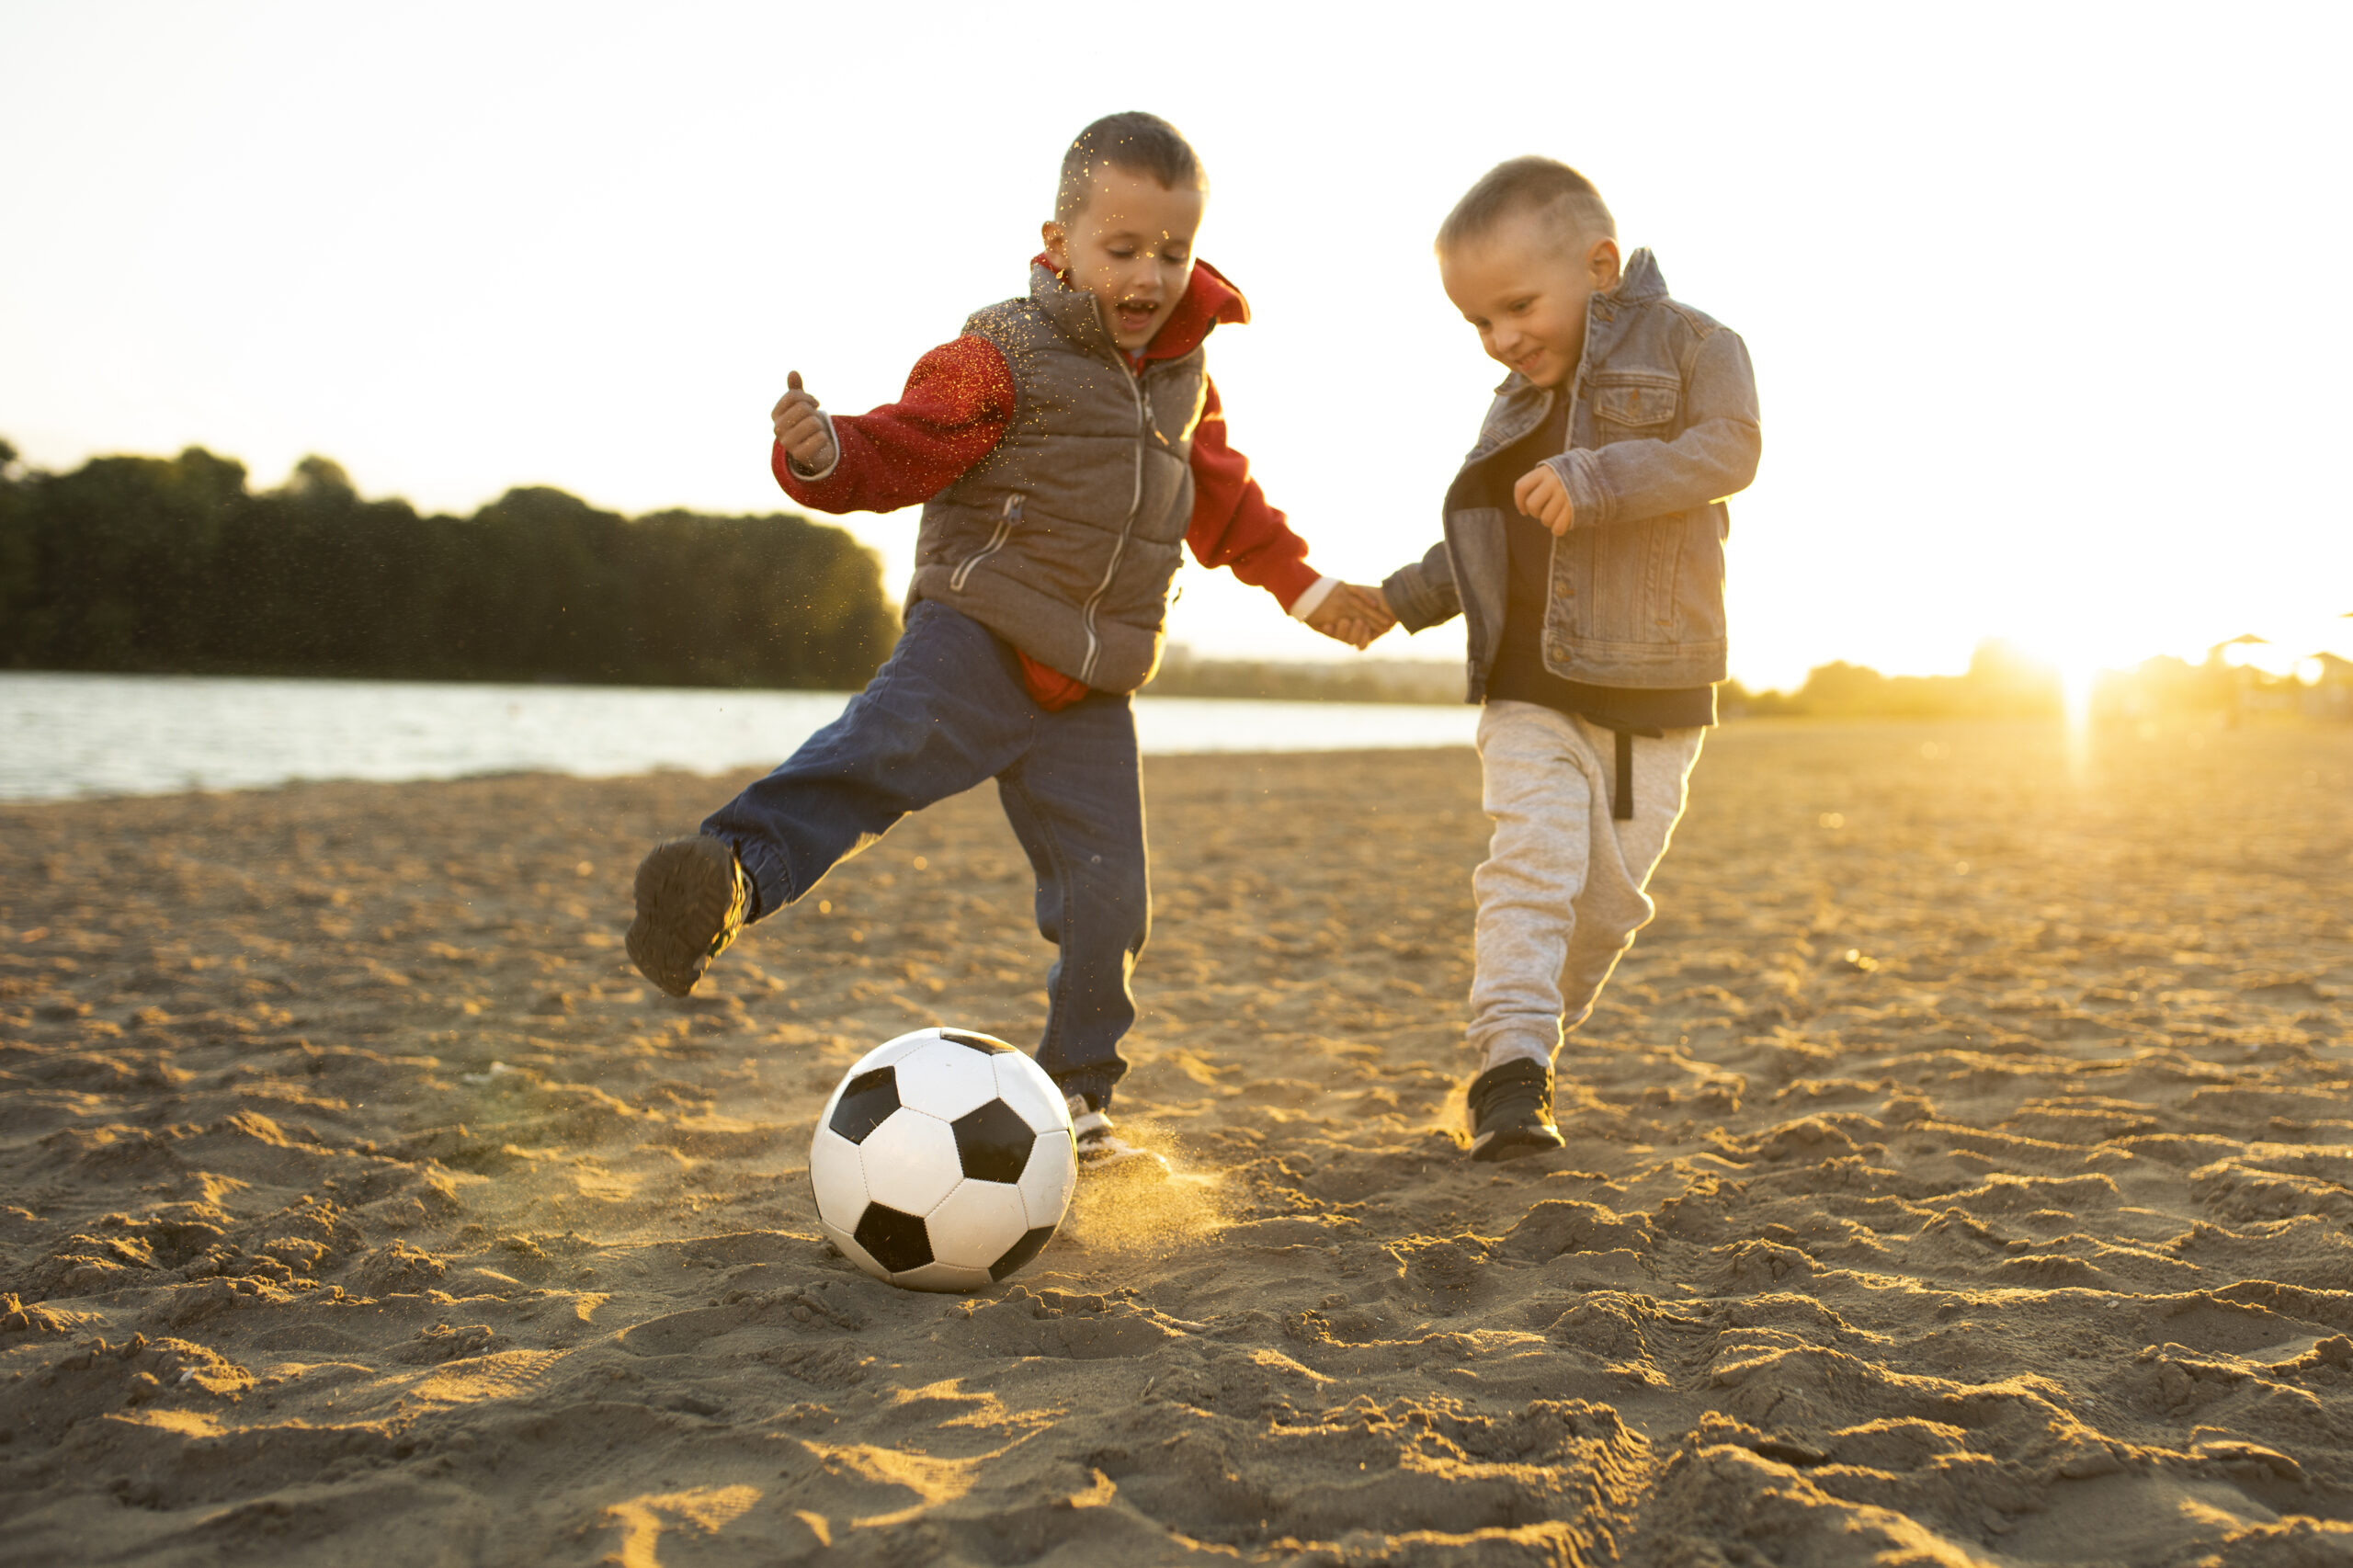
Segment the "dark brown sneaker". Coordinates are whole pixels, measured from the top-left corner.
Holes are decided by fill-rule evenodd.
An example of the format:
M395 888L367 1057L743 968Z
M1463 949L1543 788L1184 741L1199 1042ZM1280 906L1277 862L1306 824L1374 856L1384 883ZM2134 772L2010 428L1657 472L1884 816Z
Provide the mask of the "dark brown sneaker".
M1470 1156L1478 1162L1497 1162L1564 1147L1565 1141L1553 1121L1553 1076L1549 1067L1531 1059L1507 1062L1479 1075L1468 1089L1468 1104L1474 1130Z
M743 926L750 905L750 882L730 846L720 838L702 835L664 842L648 853L637 869L634 889L637 915L627 932L626 949L637 968L666 994L679 998L688 995L710 961L733 941Z

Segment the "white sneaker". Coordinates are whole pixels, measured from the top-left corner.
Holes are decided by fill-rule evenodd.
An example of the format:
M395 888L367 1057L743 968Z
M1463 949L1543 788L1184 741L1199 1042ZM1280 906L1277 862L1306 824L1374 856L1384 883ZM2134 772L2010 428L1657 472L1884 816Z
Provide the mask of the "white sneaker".
M1113 1130L1113 1123L1105 1112L1091 1108L1083 1096L1071 1096L1066 1101L1073 1125L1076 1160L1082 1173L1107 1174L1116 1170L1121 1174L1149 1174L1163 1176L1169 1175L1168 1162L1155 1152L1124 1141Z

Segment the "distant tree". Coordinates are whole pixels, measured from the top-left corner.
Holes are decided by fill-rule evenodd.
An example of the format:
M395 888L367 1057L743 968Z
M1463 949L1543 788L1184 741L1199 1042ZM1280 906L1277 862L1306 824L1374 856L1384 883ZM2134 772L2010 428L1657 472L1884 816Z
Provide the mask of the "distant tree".
M1839 661L1813 668L1798 694L1798 700L1806 711L1831 715L1864 713L1882 700L1887 678L1875 669Z
M0 438L0 668L9 664L9 650L14 631L31 612L37 569L36 540L17 468L17 449L4 438Z
M343 466L333 460L310 454L301 459L294 465L286 486L288 493L303 495L324 493L344 496L356 496L356 488Z
M0 665L11 667L833 687L861 686L887 653L898 626L874 557L842 530L790 516L714 517L671 510L632 522L553 488L517 488L468 517L420 517L403 500L363 500L339 463L306 456L279 489L251 493L243 465L192 448L176 459L102 458L65 475L0 476Z
M1787 717L1800 715L1807 710L1797 695L1772 689L1751 691L1735 678L1722 683L1718 691L1720 714L1728 719Z
M1801 716L1857 718L2051 717L2062 712L2061 688L2056 672L2007 643L1990 640L1976 646L1967 674L1956 676L1888 676L1870 667L1840 661L1815 666L1795 693L1749 692L1731 682L1722 696L1724 711L1733 716L1760 717Z

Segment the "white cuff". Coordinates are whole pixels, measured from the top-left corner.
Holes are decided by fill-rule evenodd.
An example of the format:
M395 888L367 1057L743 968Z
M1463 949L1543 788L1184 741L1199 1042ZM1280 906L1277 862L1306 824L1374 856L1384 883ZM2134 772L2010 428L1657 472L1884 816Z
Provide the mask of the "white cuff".
M804 470L799 460L788 454L788 463L790 471L795 478L810 483L821 481L830 476L838 465L842 449L829 415L821 410L818 416L824 423L833 452L824 467L819 471L812 472Z
M1320 608L1334 589L1340 585L1340 579L1328 575L1322 575L1291 604L1288 612L1292 618L1304 622Z

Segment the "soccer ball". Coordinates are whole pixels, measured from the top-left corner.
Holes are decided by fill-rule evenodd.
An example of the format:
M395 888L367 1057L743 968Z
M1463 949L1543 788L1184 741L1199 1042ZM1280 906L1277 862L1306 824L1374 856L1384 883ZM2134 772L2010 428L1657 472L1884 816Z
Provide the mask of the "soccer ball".
M809 1172L822 1230L861 1270L904 1289L949 1291L977 1290L1007 1278L1040 1253L1063 1217L1075 1178L1074 1147L1064 1097L1036 1062L1002 1040L970 1031L935 1027L904 1035L881 1045L852 1065L824 1108L811 1147Z

